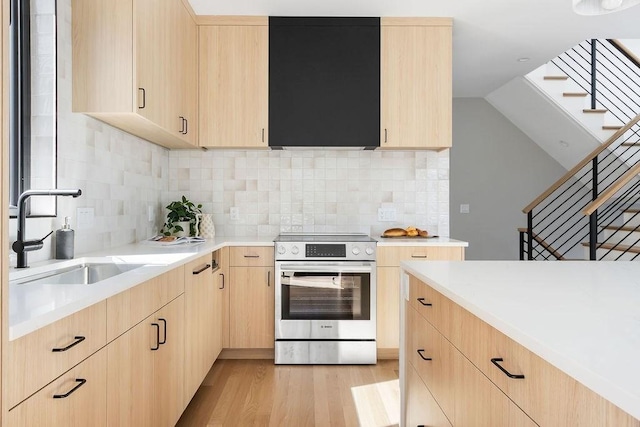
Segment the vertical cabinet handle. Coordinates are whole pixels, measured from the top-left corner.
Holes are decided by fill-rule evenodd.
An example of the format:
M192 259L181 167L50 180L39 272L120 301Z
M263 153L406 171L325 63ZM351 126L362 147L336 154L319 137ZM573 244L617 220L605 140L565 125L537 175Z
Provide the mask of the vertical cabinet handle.
M73 342L66 346L61 348L54 348L53 347L52 352L64 352L70 349L86 339L84 336L75 336Z
M385 127L384 132L384 143L387 143L388 139L387 138L387 130Z
M261 137L263 144L265 141L265 130L266 129L262 128L262 137Z
M267 276L267 284L270 288L270 284L271 278L270 280L271 275L271 271L270 270L266 273L268 273Z
M163 322L164 336L163 340L162 341L158 340L158 343L159 345L166 344L167 336L167 323L166 319L162 318L157 319L162 322Z
M424 353L425 349L417 349L417 352L422 359L426 361L432 361L432 358L428 358L424 356L423 351Z
M137 108L141 109L144 109L146 106L146 90L143 88L141 87L137 89L142 92L142 105Z
M425 302L425 298L421 297L422 298L417 298L418 303L419 302L424 306L432 306L432 304L431 303L427 303Z
M180 134L184 134L185 126L185 118L183 116L179 116L180 124L181 127L180 128L179 132Z
M512 374L499 364L499 362L503 362L503 358L494 358L490 359L493 364L501 370L504 374L510 378L515 379L524 379L525 377L524 375L520 374Z
M73 393L79 388L87 382L87 381L88 380L80 378L75 379L75 380L77 384L70 390L67 393L63 394L57 394L53 395L54 400L55 399L62 399L67 397Z
M188 119L185 118L184 121L184 133L185 135L188 134Z
M158 323L152 323L151 325L155 327L156 329L156 346L151 348L152 351L155 351L159 349L160 347L160 327Z
M222 287L219 287L219 289L224 289L225 287L225 277L224 273L219 273L220 276L222 276Z

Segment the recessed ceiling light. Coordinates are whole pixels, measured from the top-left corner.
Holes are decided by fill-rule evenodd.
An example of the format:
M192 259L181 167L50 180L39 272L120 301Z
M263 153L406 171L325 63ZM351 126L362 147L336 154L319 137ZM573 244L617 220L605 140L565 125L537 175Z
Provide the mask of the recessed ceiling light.
M526 57L521 57L516 60L519 62L526 62L530 60L530 58Z

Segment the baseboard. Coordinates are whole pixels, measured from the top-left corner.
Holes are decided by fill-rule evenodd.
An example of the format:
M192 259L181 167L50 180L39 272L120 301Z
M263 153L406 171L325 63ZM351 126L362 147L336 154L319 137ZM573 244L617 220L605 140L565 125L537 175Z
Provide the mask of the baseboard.
M269 359L274 360L274 348L255 349L251 348L245 349L234 349L227 348L223 349L217 359Z
M377 358L378 360L399 359L399 349L397 348L378 348L377 351Z

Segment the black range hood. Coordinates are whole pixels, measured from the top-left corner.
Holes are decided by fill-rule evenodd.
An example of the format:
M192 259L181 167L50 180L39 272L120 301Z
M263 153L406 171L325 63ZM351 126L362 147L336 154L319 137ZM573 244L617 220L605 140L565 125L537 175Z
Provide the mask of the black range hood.
M376 149L380 142L380 18L324 17L269 17L269 144L271 148L319 147Z

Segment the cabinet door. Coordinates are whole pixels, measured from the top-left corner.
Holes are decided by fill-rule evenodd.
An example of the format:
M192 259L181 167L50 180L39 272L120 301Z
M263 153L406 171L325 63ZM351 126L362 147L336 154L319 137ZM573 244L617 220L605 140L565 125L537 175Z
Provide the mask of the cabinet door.
M263 25L207 26L199 26L199 94L199 145L215 147L239 147L268 148L268 28L266 18Z
M211 264L211 254L199 258L187 264L185 270L185 303L186 307L185 326L185 390L186 388L185 399L189 401L199 387L214 361L214 351L216 332L215 317L221 314L220 310L216 312L215 301L217 293L212 275Z
M150 316L116 339L107 346L108 363L107 368L107 426L143 426L152 425L155 407L154 400L153 381L154 353L151 349L157 347L156 331L159 326L153 326L154 319Z
M177 92L175 96L179 106L177 113L179 114L180 126L179 134L181 138L196 146L197 138L197 77L198 73L197 66L197 51L198 47L197 38L197 27L193 19L182 2L176 2L177 6L176 19L178 23L178 29L177 40L179 40L178 51L175 56L180 60L175 62L177 70L174 81L174 86Z
M136 92L137 112L144 117L167 130L177 128L179 124L172 105L171 74L171 64L176 63L176 58L171 58L171 50L176 42L171 37L177 31L170 31L175 23L175 16L171 15L175 7L169 7L159 0L135 0L134 22L135 56L136 82L137 86L133 88Z
M377 331L376 340L378 349L397 349L399 346L399 312L400 290L400 272L398 267L377 267L377 274L376 282L377 290Z
M106 401L107 382L106 369L107 352L103 349L99 351L48 385L7 413L6 425L18 427L45 426L67 426L71 427L98 426L114 425L107 424Z
M154 421L152 425L160 427L166 426L171 427L177 423L184 408L184 367L185 363L184 356L184 296L180 296L158 311L154 316L155 322L159 324L161 329L160 333L161 337L159 349L153 353L154 359L153 363L154 375Z
M229 248L225 247L216 252L217 260L219 268L214 274L216 281L218 290L220 293L219 297L222 308L222 337L221 348L229 348L230 346L229 326L230 318L230 273Z
M426 25L405 25L400 18L383 19L381 25L381 148L445 148L451 146L452 136L452 33L450 20L427 20Z
M230 320L230 348L274 348L274 300L275 296L274 287L274 274L273 267L231 267Z

